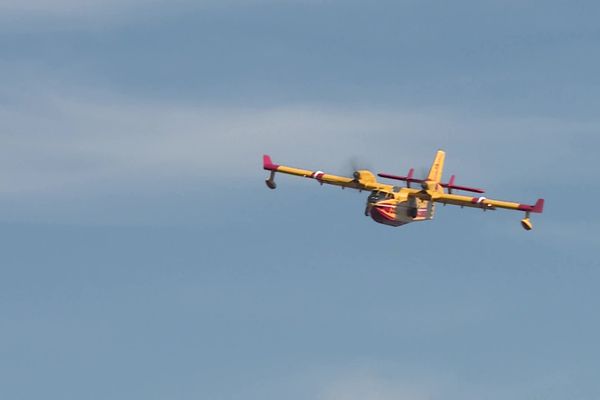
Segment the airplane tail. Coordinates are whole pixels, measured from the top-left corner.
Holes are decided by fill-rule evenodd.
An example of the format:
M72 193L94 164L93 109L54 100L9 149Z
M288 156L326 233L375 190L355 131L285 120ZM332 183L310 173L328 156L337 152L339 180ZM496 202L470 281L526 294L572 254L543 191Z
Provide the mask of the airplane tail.
M441 150L438 150L435 158L427 177L427 181L431 181L436 183L440 183L441 181L444 166L445 156L445 152Z

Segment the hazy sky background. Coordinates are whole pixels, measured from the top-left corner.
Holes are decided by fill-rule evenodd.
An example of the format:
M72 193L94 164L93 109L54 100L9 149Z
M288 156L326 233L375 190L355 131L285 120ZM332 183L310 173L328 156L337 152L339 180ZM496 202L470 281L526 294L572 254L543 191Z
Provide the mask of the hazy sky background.
M600 396L599 212L594 201L600 194L597 160L600 126L600 7L597 2L537 1L281 1L4 0L0 4L0 393L2 399L134 399L505 400L597 400ZM310 181L280 175L276 192L265 188L260 156L269 152L276 162L346 175L353 165L394 173L426 169L438 148L447 150L446 174L457 173L457 183L487 188L490 197L530 203L544 196L547 210L533 217L534 231L525 233L519 225L521 214L439 207L434 221L395 229L377 224L362 215L367 194L322 187Z

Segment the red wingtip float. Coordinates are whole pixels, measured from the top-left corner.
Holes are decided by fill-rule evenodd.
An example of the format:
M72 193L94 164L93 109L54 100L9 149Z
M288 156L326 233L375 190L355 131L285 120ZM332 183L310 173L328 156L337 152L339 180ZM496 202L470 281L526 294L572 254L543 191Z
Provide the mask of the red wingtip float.
M533 226L530 220L530 213L543 213L544 200L540 199L533 205L490 199L483 197L475 197L452 194L453 189L482 194L485 190L455 184L454 174L447 183L442 183L441 179L445 160L445 152L439 150L437 154L427 177L423 179L414 178L414 169L411 168L406 176L399 176L380 172L377 176L406 182L406 187L402 188L378 182L374 174L367 170L360 170L355 172L352 178L327 174L321 171L312 171L274 164L268 155L263 155L263 169L270 171L270 175L266 182L267 186L272 189L276 189L275 178L275 173L283 173L315 179L320 183L333 185L360 190L370 191L364 215L370 216L377 222L392 226L400 226L408 223L433 219L436 203L455 205L466 207L479 208L485 211L500 208L525 212L525 217L521 221L522 227L527 230L532 230ZM411 188L411 183L419 183L421 188Z

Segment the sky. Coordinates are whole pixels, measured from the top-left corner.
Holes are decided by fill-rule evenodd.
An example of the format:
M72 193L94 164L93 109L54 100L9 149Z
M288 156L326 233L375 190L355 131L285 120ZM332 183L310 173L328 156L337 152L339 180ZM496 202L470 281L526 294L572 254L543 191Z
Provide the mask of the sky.
M600 57L597 1L470 1L206 0L78 0L3 0L0 4L0 356L0 397L10 399L231 399L404 400L597 399L600 395L598 336L600 215L592 200L600 195L596 150L600 144ZM439 148L447 151L445 175L457 174L457 184L486 188L488 197L532 203L541 196L547 200L543 215L533 215L534 231L524 232L517 213L438 207L435 220L395 229L363 217L366 194L328 187L294 177L277 176L278 189L270 192L263 183L262 154L269 153L276 163L347 175L356 167L397 174L426 169Z

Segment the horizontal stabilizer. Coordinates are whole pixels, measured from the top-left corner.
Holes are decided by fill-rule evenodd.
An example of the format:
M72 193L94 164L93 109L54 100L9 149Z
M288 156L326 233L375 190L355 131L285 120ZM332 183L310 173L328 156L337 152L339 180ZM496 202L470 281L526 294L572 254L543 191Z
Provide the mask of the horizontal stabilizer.
M451 194L452 189L453 190L458 190L471 192L478 193L485 193L485 190L479 188L475 188L457 185L454 184L455 180L455 175L452 175L448 183L441 183L441 186L448 189Z
M426 181L423 179L413 178L414 170L415 169L411 168L407 176L401 176L384 173L378 173L378 176L385 178L402 181L404 181L408 183L422 183Z
M425 179L412 178L415 170L411 168L407 176L400 176L391 174L383 173L378 173L378 176L385 178L402 181L409 183L422 183L426 181ZM479 188L475 188L464 186L454 184L455 178L453 174L448 183L440 183L441 186L450 190L459 190L477 193L485 193L485 190Z
M459 190L471 192L476 193L485 193L485 190L478 188L472 188L458 185L454 185L442 184L442 186L451 190Z

